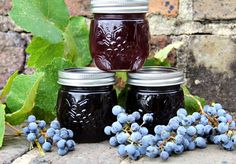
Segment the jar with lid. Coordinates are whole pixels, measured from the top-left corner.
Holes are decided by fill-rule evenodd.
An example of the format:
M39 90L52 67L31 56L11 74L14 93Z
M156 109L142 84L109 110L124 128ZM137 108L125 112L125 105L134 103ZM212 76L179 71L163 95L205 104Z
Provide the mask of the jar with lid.
M65 127L72 130L74 133L74 140L79 143L83 143L98 142L108 139L103 130L105 126L112 124L114 122L115 118L112 113L112 107L117 104L117 99L115 90L113 89L113 85L115 81L114 73L110 73L104 72L96 68L74 68L72 69L67 69L59 72L59 78L58 82L61 86L58 94L57 109L57 117L62 127Z
M178 109L184 106L184 95L181 86L185 81L183 72L179 71L175 68L159 67L145 67L137 72L128 74L128 81L129 87L127 101L126 106L128 114L134 112L132 111L138 110L142 115L146 113L153 113L154 121L149 125L147 125L148 129L152 132L156 124L162 125L166 125L171 118L175 116Z
M145 16L148 10L148 0L91 0L91 9L94 14L94 18L91 23L90 32L90 48L92 56L97 67L102 70L109 71L116 71L120 70L129 71L135 71L141 68L149 54L149 27L148 22Z

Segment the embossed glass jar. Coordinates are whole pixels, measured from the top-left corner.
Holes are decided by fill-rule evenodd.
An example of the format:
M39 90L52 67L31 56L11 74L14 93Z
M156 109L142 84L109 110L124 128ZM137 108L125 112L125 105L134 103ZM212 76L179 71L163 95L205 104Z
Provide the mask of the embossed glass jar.
M108 136L104 135L104 127L113 123L115 119L112 113L112 107L117 104L117 99L115 90L113 89L113 85L115 82L114 74L101 71L96 68L82 68L80 69L67 69L63 71L59 72L59 78L58 82L61 86L58 94L57 109L57 117L59 121L62 126L71 129L74 133L74 137L75 141L81 143L88 142L97 142L105 140Z
M184 105L184 95L181 86L185 81L183 72L178 70L174 68L160 67L144 67L144 68L135 73L128 73L128 81L129 87L127 100L126 107L128 113L132 113L133 111L138 110L141 114L150 113L154 113L154 119L153 123L148 126L149 130L153 133L154 126L158 124L167 124L170 118L174 117L178 109Z
M149 54L149 27L147 19L146 20L145 15L148 10L148 0L92 0L91 3L92 12L94 13L94 18L91 23L90 32L90 47L91 53L97 67L100 69L107 71L113 71L122 70L135 71L141 68Z

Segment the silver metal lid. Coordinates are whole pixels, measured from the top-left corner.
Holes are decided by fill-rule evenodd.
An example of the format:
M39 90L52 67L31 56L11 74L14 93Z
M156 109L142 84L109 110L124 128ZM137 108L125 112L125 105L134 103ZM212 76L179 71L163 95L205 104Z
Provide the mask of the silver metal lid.
M147 13L148 11L148 0L91 0L91 7L92 13Z
M128 76L128 84L138 86L157 87L171 86L178 85L185 83L184 73L183 72L176 69L177 68L169 67L144 67L144 68L134 73L129 73Z
M58 84L65 86L84 87L89 87L104 86L111 85L115 84L115 74L113 73L106 72L102 71L97 68L93 67L87 67L83 68L71 68L63 70L58 72L59 77Z

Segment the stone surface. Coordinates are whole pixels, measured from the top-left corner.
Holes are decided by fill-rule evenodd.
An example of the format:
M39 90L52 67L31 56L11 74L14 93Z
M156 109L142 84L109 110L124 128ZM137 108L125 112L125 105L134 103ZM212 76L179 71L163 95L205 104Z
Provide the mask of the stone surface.
M235 99L236 95L236 55L236 43L234 37L230 38L226 37L209 35L187 36L182 36L172 37L173 41L181 40L186 42L186 46L179 50L177 54L178 58L177 63L178 68L185 68L186 75L188 80L188 83L191 89L192 93L198 95L207 99L209 103L214 101L219 102L223 104L225 108L231 111L236 111L236 103Z
M15 70L20 70L21 72L24 68L25 58L24 52L26 44L27 43L24 38L23 35L17 33L11 32L4 33L0 32L0 58L1 56L0 65L0 89L4 85L7 79Z
M149 3L149 13L159 13L161 14L169 17L170 16L176 17L178 14L179 0L170 0L166 1L162 0L150 0ZM170 6L174 8L171 10L170 11Z
M93 14L90 11L90 0L65 0L65 2L67 5L69 9L70 13L70 15L74 16L78 15L89 16L89 17Z
M4 142L3 147L4 148L0 149L0 163L3 164L9 164L17 158L21 156L27 152L29 148L29 144L28 143L25 139L24 137L18 137L8 136L4 138Z
M12 1L10 0L0 0L0 15L7 15L7 14L11 8L11 5Z
M213 20L223 20L232 19L236 19L236 1L234 0L194 0L194 19L197 20L206 20L204 19Z

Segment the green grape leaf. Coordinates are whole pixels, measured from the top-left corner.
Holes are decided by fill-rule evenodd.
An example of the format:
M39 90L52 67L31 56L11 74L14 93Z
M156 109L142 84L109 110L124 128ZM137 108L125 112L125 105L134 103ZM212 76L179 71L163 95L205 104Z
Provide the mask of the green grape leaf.
M3 98L7 96L10 91L10 89L12 85L13 81L18 74L18 70L14 72L9 78L0 95L0 102L1 102Z
M192 114L194 112L199 112L200 108L197 102L198 100L201 104L203 108L206 104L206 100L203 98L197 96L193 96L195 97L193 98L188 95L192 95L191 94L187 87L186 86L182 86L182 88L184 92L184 100L185 108L188 112L188 114Z
M35 103L36 94L39 86L40 81L43 79L44 74L42 73L34 73L36 74L32 75L31 74L32 80L34 83L32 87L30 87L30 90L27 95L25 99L21 108L20 108L16 111L12 113L6 114L6 121L10 123L12 125L18 125L22 123L27 117L34 107ZM17 82L20 84L20 81ZM26 77L27 79L29 78L27 77ZM15 94L17 94L16 92Z
M68 9L67 8L65 4L64 0L13 0L13 5L12 9L9 14L16 24L23 28L28 32L32 33L36 36L41 37L51 42L51 43L55 43L62 42L63 38L63 34L62 32L68 23L69 17Z
M5 132L5 107L7 107L3 104L0 104L0 149L2 146Z
M167 58L169 53L174 49L178 49L185 43L183 42L177 42L173 43L162 49L156 53L154 57L160 60L160 62L164 62Z
M10 111L11 113L15 112L21 108L25 102L32 89L35 85L39 78L40 79L42 75L40 74L26 75L23 74L19 75L13 80L11 88L6 100L7 107Z
M62 58L55 58L52 62L52 63L41 69L39 69L40 72L44 72L44 77L40 84L36 98L36 107L42 110L44 110L45 114L52 115L54 116L54 118L50 118L53 119L55 118L55 108L57 99L58 89L59 91L59 85L57 84L58 78L58 72L59 70L63 70L65 68L73 67L74 65L70 62Z
M64 53L64 46L63 42L58 43L56 44L52 44L46 40L38 37L34 37L31 42L29 46L27 47L26 52L30 54L30 56L28 60L27 65L30 67L40 68L45 66L51 63L54 58L59 57L63 57Z
M91 58L89 47L89 31L87 27L86 21L84 17L72 17L69 22L68 26L67 26L64 34L65 38L65 50L68 57L72 59L73 63L75 63L77 67L81 67L86 66L90 64L92 59Z

